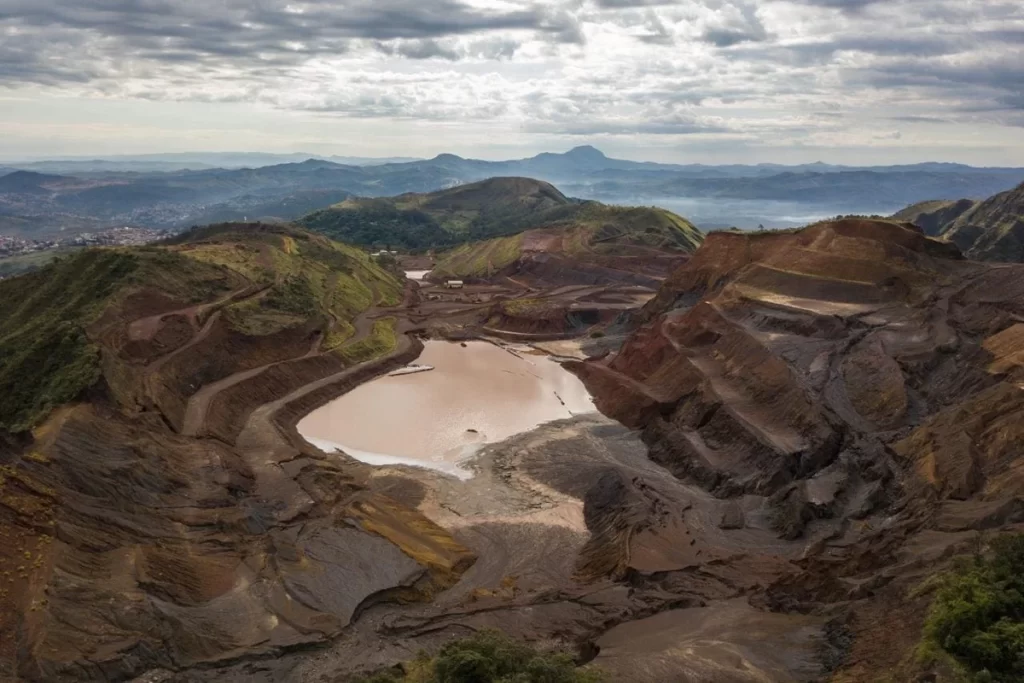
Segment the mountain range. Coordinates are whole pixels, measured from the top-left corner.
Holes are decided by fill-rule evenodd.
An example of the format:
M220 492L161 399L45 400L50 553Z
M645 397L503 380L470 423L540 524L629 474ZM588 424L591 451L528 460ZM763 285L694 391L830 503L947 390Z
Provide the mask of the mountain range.
M680 212L672 202L685 200L715 204L715 210L682 211L702 227L755 227L760 223L775 227L804 223L792 215L823 217L840 213L890 213L906 205L937 197L967 197L980 199L1011 188L1024 180L1024 168L977 168L955 164L925 164L860 168L822 164L741 166L675 165L612 159L593 147L577 147L563 154L544 153L525 159L486 162L443 153L432 159L359 165L318 159L259 166L273 158L260 155L218 159L223 164L252 161L252 167L155 170L125 170L118 160L95 162L33 162L0 175L0 233L35 239L120 225L176 229L198 224L231 220L291 220L351 197L384 197L410 192L425 193L498 176L524 176L558 184L566 195L615 203L659 205ZM137 163L163 163L167 160L145 158ZM192 164L194 157L167 162ZM773 203L787 203L785 211L775 208Z

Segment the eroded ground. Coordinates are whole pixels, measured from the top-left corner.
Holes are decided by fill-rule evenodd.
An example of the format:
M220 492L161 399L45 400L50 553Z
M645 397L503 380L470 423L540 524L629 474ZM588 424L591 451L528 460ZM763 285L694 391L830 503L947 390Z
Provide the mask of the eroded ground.
M453 290L409 284L400 303L378 299L353 315L344 354L323 350L330 330L314 325L270 338L232 334L216 311L166 303L121 310L101 338L134 341L132 355L111 344L104 375L120 402L103 397L56 412L30 442L5 443L4 526L14 576L4 587L4 617L18 637L4 643L4 674L35 680L343 681L352 673L393 665L478 628L498 627L517 637L571 649L626 682L918 679L923 674L908 655L917 643L929 595L914 588L985 534L1020 528L1024 516L1021 447L1024 442L1024 272L961 261L956 251L892 222L846 221L778 235L714 235L655 295L632 287L498 282ZM486 448L467 482L419 468L371 467L314 449L295 432L297 420L345 391L417 357L423 335L458 339L490 334L524 339L563 358L608 354L573 364L605 413L553 423ZM238 286L231 297L261 297L260 288ZM614 338L639 323L620 350Z

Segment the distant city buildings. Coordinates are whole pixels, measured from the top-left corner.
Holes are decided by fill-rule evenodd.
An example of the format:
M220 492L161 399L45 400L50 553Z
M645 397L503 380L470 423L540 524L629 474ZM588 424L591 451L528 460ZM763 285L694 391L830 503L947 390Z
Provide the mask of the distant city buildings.
M47 240L34 240L8 235L0 234L0 258L15 256L67 247L108 246L134 246L146 244L165 238L171 233L167 231L125 226L78 234L71 237Z

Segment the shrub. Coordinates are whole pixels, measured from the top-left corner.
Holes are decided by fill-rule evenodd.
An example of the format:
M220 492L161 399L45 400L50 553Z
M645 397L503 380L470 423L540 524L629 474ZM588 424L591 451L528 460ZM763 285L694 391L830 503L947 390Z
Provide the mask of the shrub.
M992 542L990 556L979 555L959 564L942 578L925 625L926 638L953 657L963 666L973 681L992 681L999 683L1024 680L1024 535L1001 536Z
M378 673L368 678L358 679L358 683L600 683L606 680L597 670L577 668L571 657L562 653L539 652L528 645L517 642L496 631L483 631L469 638L447 643L434 658L418 660L403 677L390 671Z

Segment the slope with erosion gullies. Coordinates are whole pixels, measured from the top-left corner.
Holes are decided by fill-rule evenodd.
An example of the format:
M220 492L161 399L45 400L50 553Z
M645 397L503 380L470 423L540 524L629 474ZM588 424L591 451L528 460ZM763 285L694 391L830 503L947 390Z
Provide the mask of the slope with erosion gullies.
M1024 183L1013 190L998 194L980 203L971 210L962 215L943 233L943 237L957 244L969 258L992 261L1015 262L1024 262Z
M510 234L571 214L578 203L566 197L549 183L525 178L492 178L483 181L425 194L410 193L389 198L354 198L304 217L298 222L303 226L347 243L369 246L389 246L410 249L423 249L449 246L470 240Z
M831 620L824 637L836 648L828 665L838 681L862 681L888 674L895 680L919 680L940 663L914 657L931 594L922 580L948 563L949 557L983 544L981 535L1022 528L1024 489L1024 266L983 264L964 260L954 245L930 239L913 226L893 221L847 218L778 234L711 233L693 258L674 273L643 312L644 323L616 354L574 365L604 413L640 430L653 460L730 507L720 523L738 537L766 523L780 539L803 540L797 572L773 582L749 598L750 605L761 610L820 615Z
M1016 188L993 196L983 201L962 200L954 202L925 202L907 208L895 215L896 219L909 220L922 228L930 235L937 236L950 241L957 245L968 258L987 261L1024 262L1024 183Z
M431 279L456 278L478 280L509 277L541 284L588 284L628 283L655 287L700 245L703 235L688 221L668 211L655 208L606 206L593 201L578 206L571 217L559 219L515 235L462 245L442 255L432 271Z
M961 216L975 208L979 202L971 199L962 199L958 200L934 200L917 203L903 209L892 216L894 220L910 222L918 226L929 236L938 237Z
M192 232L158 247L89 250L63 258L34 274L0 282L0 380L6 393L0 407L0 627L0 678L27 680L124 680L151 668L178 669L323 642L345 627L366 601L421 598L454 581L474 559L451 536L418 513L365 489L366 468L311 452L293 432L293 415L375 374L408 362L419 352L418 342L397 330L387 308L401 303L404 286L360 251L294 228L224 225Z

